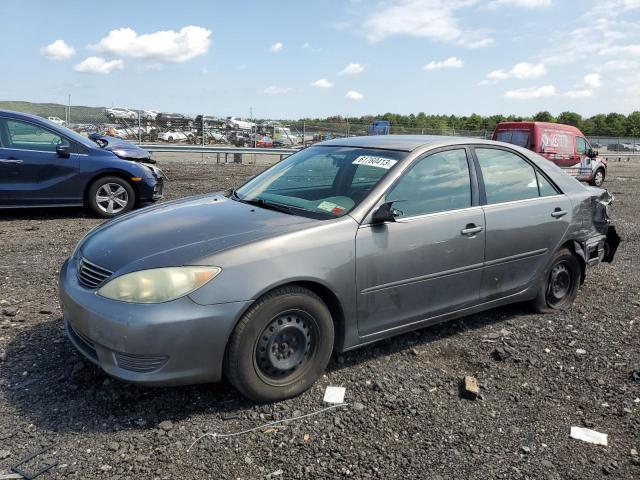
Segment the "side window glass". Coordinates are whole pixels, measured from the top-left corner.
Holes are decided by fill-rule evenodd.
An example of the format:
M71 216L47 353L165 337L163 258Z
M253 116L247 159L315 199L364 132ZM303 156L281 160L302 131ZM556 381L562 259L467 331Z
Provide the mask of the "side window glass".
M401 216L406 217L471 207L471 182L466 153L465 149L457 149L433 154L419 161L391 188L386 197L387 201L396 201L395 208L402 212Z
M502 150L487 148L475 148L476 154L481 168L488 204L492 204L534 198L539 196L536 174L532 166L516 154Z
M586 140L584 138L580 137L576 137L576 141L577 153L580 154L586 154L588 149Z
M541 197L557 195L559 193L554 186L540 173L536 172L539 188L539 194Z
M30 123L12 120L6 120L8 143L7 148L23 150L33 150L40 151L55 152L57 145L62 141L61 137L46 130Z

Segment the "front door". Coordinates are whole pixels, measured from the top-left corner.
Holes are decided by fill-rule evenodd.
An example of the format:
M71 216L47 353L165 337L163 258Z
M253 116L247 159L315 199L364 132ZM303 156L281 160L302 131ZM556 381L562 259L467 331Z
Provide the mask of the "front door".
M358 292L358 329L362 336L396 328L464 308L477 303L484 255L484 214L476 199L476 187L471 175L470 163L465 147L436 152L418 160L387 192L384 201L394 201L394 207L401 212L396 221L378 225L364 224L358 229L356 239L356 280Z
M0 182L0 202L9 205L37 205L78 203L82 201L82 190L78 184L79 154L72 154L67 158L59 157L56 152L56 146L64 140L60 135L32 123L9 119L0 118L0 138L2 142L0 150L0 167L6 175Z
M474 147L480 169L484 188L486 235L485 261L480 292L480 298L483 302L519 293L531 285L548 262L550 256L556 251L570 224L573 209L570 200L558 191L544 175L529 162L511 150L492 147Z

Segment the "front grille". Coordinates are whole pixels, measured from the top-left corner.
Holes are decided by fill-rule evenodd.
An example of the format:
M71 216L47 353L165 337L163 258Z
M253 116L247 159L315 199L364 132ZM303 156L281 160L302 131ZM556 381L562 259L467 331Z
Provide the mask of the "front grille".
M168 357L164 356L147 356L127 354L115 352L116 361L119 367L130 371L142 373L148 373L158 369L166 363Z
M96 288L109 278L114 273L89 261L84 258L81 258L78 264L78 277L81 284L89 288Z

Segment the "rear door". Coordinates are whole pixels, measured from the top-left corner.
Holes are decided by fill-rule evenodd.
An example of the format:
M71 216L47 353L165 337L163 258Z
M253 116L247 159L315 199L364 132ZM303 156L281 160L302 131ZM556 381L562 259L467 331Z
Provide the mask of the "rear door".
M531 163L523 156L509 149L490 146L475 146L474 151L481 181L481 192L486 228L485 264L480 289L480 300L487 301L515 294L523 290L536 280L550 257L557 249L569 226L572 215L571 201L564 195Z
M478 301L485 240L483 211L478 202L475 175L464 147L429 154L416 162L390 189L385 196L384 201L394 201L394 207L401 212L396 221L383 224L363 223L356 232L356 273L358 317L358 331L364 336L425 320L473 305Z
M78 180L79 164L79 153L72 153L67 159L57 155L56 146L67 139L53 131L32 123L8 118L0 118L0 131L2 131L2 148L0 148L0 161L7 176L0 184L0 197L5 204L21 205L77 204L82 202L82 190Z

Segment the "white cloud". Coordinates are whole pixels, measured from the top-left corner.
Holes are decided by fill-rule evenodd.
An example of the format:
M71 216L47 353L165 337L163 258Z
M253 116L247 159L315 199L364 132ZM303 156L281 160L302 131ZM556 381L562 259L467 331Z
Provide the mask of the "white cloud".
M346 93L345 98L352 100L361 100L365 97L360 93L356 91L352 90Z
M615 17L625 13L629 10L640 8L640 0L600 0L593 8L588 11L586 15L591 16L603 16Z
M627 45L615 45L602 48L599 52L600 55L618 55L622 54L629 55L640 55L640 44L631 44Z
M525 8L544 8L548 7L552 5L552 0L494 0L488 5L491 7L505 6L509 6Z
M611 60L602 65L601 70L623 70L640 69L640 62L635 61L631 60Z
M289 93L293 91L293 89L289 87L282 87L274 85L271 85L263 90L263 93L271 95L276 95Z
M332 88L334 85L334 83L325 78L322 78L310 84L313 86L319 88L324 88L324 89L328 88Z
M502 70L496 70L489 73L486 80L479 83L483 84L496 83L502 80L510 78L521 79L526 79L539 78L547 74L547 71L545 67L542 63L534 64L522 62L515 65L508 71Z
M572 90L568 91L563 95L569 98L575 99L584 98L588 98L593 96L593 92L591 90L585 89L583 90Z
M311 45L309 42L306 42L301 45L302 50L303 49L308 49L312 46Z
M340 75L355 75L360 73L364 70L364 66L358 63L350 63L343 69L337 74Z
M504 96L511 99L535 99L543 97L553 96L557 94L555 86L551 85L545 85L547 86L525 88L521 89L511 90L507 91Z
M463 30L459 25L459 21L456 15L456 11L476 5L479 0L400 0L377 9L366 19L362 28L370 42L378 42L390 37L398 35L405 35L430 39L447 43L452 43L464 46L468 48L478 48L485 47L494 42L485 32L468 29Z
M492 38L488 37L486 38L482 38L478 40L470 40L467 42L465 46L470 49L478 49L487 47L495 43L494 39Z
M599 73L593 73L585 76L583 80L585 85L590 88L597 88L601 86L601 78Z
M124 61L119 59L108 61L100 57L92 56L77 64L74 68L77 72L88 73L93 73L105 75L110 73L115 70L120 70L124 68Z
M72 57L76 52L74 48L66 43L64 40L59 39L44 47L40 48L40 53L47 58L54 60L66 60Z
M272 44L270 48L271 52L276 53L282 51L282 50L284 46L282 42L277 42L273 44Z
M171 30L139 35L132 28L122 28L110 31L108 35L100 40L97 44L89 46L95 50L110 53L114 55L158 60L159 61L180 63L207 53L211 43L210 37L212 32L205 28L191 25L181 28L179 32Z
M455 57L450 57L445 60L441 61L432 61L422 67L425 70L434 70L448 68L459 68L463 67L464 63L463 61Z

